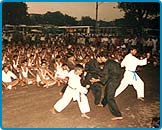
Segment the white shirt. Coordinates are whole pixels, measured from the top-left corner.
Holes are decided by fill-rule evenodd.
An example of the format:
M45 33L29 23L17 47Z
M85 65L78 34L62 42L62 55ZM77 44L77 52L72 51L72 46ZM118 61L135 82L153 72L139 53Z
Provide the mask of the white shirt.
M61 69L58 71L56 71L55 75L55 79L57 77L63 79L65 79L68 75L69 72L66 70Z
M80 80L81 79L80 76L75 74L74 71L75 70L71 70L68 75L69 78L68 83L68 84L70 87L75 89L76 87L77 91L78 91L82 93L87 93L88 92L86 88L85 88L81 85Z
M125 70L134 71L136 71L136 67L139 65L140 66L148 64L147 63L147 59L146 58L142 60L140 60L134 56L130 53L129 54L125 56L125 57L121 63L121 67L125 67Z
M12 82L12 78L15 79L18 77L13 73L14 72L8 71L6 74L3 69L2 74L2 81L5 82Z

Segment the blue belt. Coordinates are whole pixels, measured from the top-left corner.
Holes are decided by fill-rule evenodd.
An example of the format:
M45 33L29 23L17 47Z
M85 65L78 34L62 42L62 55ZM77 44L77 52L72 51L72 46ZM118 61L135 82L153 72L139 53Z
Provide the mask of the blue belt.
M133 73L134 75L133 76L133 80L137 81L137 75L136 71L133 71L127 70Z

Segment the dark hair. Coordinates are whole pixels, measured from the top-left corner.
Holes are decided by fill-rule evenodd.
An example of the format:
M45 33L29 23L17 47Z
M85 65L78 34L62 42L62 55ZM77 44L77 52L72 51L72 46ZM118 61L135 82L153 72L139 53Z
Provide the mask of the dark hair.
M74 54L70 52L67 53L67 58L69 58L73 56L74 56Z
M42 62L41 65L42 67L43 64L47 65L47 63L46 62Z
M56 58L57 59L61 58L61 56L59 55L57 55Z
M137 51L137 46L131 46L129 49L129 51L136 49Z
M19 56L15 55L14 54L13 58L17 58Z
M46 59L41 59L41 62L45 62L46 63L47 62Z
M107 58L108 56L108 55L107 51L103 51L99 53L96 57L103 57Z
M80 69L84 69L84 67L80 64L76 64L75 68L78 69L76 68Z
M61 67L65 66L69 66L65 63L61 65L63 66Z
M6 67L8 68L9 66L6 64L4 64L2 70Z
M23 59L25 60L22 60L21 64L22 62L22 64L27 62L27 59Z

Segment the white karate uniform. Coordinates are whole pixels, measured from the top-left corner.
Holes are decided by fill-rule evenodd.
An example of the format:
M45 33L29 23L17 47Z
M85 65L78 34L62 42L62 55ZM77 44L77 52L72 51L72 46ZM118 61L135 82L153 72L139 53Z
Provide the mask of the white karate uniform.
M140 60L134 56L130 53L127 55L126 55L121 64L121 67L125 67L125 71L123 79L122 79L120 84L116 91L115 96L115 97L119 95L120 93L126 89L128 85L133 85L133 86L137 92L137 98L144 97L144 83L141 79L137 74L135 71L136 71L136 67L139 65L140 66L146 65L147 64L147 60L146 58L142 60Z
M73 70L69 72L68 77L69 77L68 86L65 91L65 92L60 100L58 100L56 104L55 103L54 108L59 112L60 112L69 104L72 99L74 100L72 101L77 101L80 109L81 113L85 113L90 112L90 109L87 97L85 94L88 92L87 89L82 86L81 85L80 81L80 77L74 73L74 70Z

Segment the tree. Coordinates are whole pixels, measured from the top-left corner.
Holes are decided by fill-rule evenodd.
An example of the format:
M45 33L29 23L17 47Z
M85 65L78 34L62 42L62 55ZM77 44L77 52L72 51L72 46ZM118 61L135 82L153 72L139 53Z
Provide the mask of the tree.
M43 15L45 23L46 24L52 24L57 26L64 25L64 26L67 25L76 25L77 24L76 19L77 18L74 18L65 14L66 15L63 14L59 11L55 12L47 12L47 13Z
M30 14L30 21L32 25L40 24L44 24L45 23L43 15L39 14Z
M44 19L46 24L60 25L64 25L64 15L59 11L55 12L48 12L45 14L44 15Z
M154 2L121 2L123 3L118 3L118 8L125 12L125 18L129 21L133 22L136 26L137 25L140 31L141 32L142 32L142 28L144 25L144 21L146 21L148 19L152 19L159 15L160 13L160 3Z
M65 14L64 16L65 22L66 27L67 26L72 25L77 25L76 17L72 17Z
M29 22L29 16L27 12L27 5L25 3L21 2L4 2L2 5L2 9L3 9L2 13L3 17L2 15L3 21L3 25L6 24L15 24L13 25L22 24L28 24Z
M83 16L79 22L80 25L93 26L95 26L96 22L96 21L92 19L92 18L88 16L84 16L84 18Z

